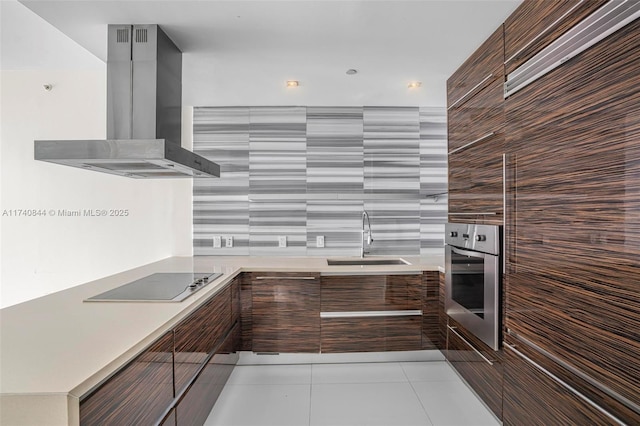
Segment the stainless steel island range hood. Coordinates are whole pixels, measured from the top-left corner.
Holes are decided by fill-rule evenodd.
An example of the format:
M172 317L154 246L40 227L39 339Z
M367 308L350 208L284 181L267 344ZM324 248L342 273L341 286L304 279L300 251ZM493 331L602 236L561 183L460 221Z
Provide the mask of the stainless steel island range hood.
M108 25L107 89L107 140L35 140L34 159L134 178L220 177L220 168L218 164L181 147L182 78L182 53L166 34L156 25Z

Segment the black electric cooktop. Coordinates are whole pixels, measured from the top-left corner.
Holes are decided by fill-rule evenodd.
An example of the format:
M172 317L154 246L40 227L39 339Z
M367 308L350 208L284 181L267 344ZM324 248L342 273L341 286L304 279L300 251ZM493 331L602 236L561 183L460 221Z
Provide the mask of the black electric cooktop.
M187 298L218 278L224 274L221 273L156 273L89 298L84 301L89 302L179 302Z

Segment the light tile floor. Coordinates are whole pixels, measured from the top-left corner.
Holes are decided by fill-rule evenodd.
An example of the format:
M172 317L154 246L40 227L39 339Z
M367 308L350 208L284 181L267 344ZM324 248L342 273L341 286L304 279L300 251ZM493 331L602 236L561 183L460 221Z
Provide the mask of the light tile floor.
M317 357L303 364L304 356L274 356L257 358L255 354L243 354L205 424L209 426L256 426L269 425L316 426L333 425L337 426L380 425L388 426L439 425L469 426L496 425L500 424L437 352L436 356L421 354L417 356L397 355L396 360L384 362L371 362L371 359L383 359L374 355L339 357ZM433 359L429 361L421 361L417 359ZM359 359L367 362L353 362Z

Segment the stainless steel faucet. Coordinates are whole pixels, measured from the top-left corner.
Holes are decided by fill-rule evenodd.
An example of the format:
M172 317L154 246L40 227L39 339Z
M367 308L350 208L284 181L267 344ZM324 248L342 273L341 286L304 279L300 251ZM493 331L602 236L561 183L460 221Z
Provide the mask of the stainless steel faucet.
M368 253L368 251L365 251L365 233L367 236L366 241L367 245L371 245L373 241L370 221L369 214L363 209L362 218L362 223L361 254L360 258L364 258L365 253ZM365 230L365 218L368 227L368 231Z

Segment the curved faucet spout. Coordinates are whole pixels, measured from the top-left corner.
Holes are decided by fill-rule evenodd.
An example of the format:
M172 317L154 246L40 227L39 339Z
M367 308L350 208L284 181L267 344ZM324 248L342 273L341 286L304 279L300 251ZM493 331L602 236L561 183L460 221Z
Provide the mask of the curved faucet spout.
M362 217L362 222L361 253L361 258L364 258L365 253L369 253L365 249L365 234L367 235L366 242L367 245L371 245L373 241L372 233L369 214L366 210L363 210ZM365 221L366 219L366 224L368 228L368 232L365 228Z

